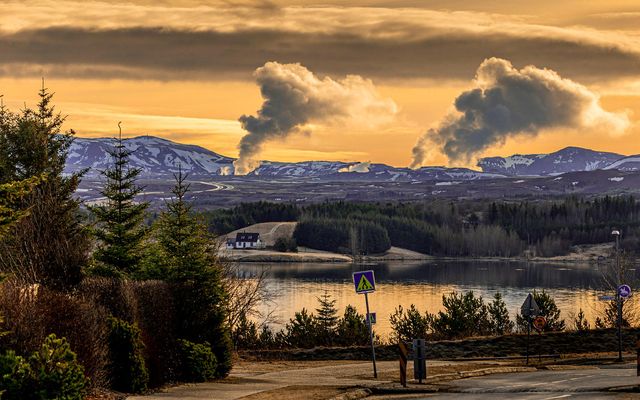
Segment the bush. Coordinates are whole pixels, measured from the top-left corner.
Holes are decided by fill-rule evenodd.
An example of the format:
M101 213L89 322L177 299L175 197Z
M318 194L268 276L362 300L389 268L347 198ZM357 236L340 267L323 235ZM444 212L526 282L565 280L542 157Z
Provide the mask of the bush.
M125 280L109 278L92 277L84 280L80 286L80 291L84 297L105 308L111 316L132 323L136 321L138 317L137 312L137 301L135 293L133 292L131 283Z
M180 378L186 382L204 382L213 378L216 376L217 362L216 358L212 351L209 343L197 344L186 340L178 339L180 357L181 371Z
M0 338L0 347L4 350L11 349L22 355L38 351L49 334L54 334L58 337L65 337L77 356L78 362L84 366L84 372L90 378L92 386L101 386L106 384L109 352L107 314L103 308L83 297L55 291L42 287L19 285L12 281L5 281L0 286L0 313L6 318L2 328L10 332Z
M563 331L565 328L565 321L560 318L560 312L553 298L543 290L540 292L534 290L532 294L534 299L540 310L539 316L545 317L546 324L543 330L544 332L559 331ZM527 319L520 314L517 314L516 321L519 329L523 332L527 332Z
M145 361L149 374L149 385L156 388L167 382L176 381L179 361L176 346L175 324L176 316L172 293L168 284L160 281L131 282L137 306L138 325L141 331L141 336L144 343L144 353Z
M109 337L111 385L113 389L123 392L132 393L140 393L146 390L148 385L149 377L145 364L143 356L144 345L141 340L140 335L140 331L136 326L119 319L111 317L109 318L110 332Z
M492 335L503 335L512 333L515 324L510 320L507 308L501 294L497 292L494 297L494 300L488 304L487 309L489 316L489 330Z
M286 324L284 334L287 345L296 348L310 348L316 346L317 342L318 324L314 315L308 313L306 309L303 308L300 312L296 312L293 319L290 319L289 323Z
M440 311L434 321L433 330L435 334L446 339L453 339L462 338L486 334L489 330L488 312L481 296L476 298L473 292L470 291L464 294L452 293L448 295L443 295L443 303L444 311Z
M21 357L10 351L0 357L0 390L4 390L1 397L5 400L46 400L50 399L83 400L88 381L83 372L83 367L77 362L75 353L72 352L66 338L59 339L54 335L49 335L39 350L30 356L28 362Z
M370 340L369 331L365 318L363 315L357 313L356 309L349 304L345 309L344 315L338 322L336 330L337 334L336 340L340 345L349 346L359 346L368 345Z
M410 308L405 311L402 306L398 306L394 313L390 317L390 323L393 333L389 336L393 342L404 341L411 341L412 339L425 338L428 336L433 320L433 315L427 313L423 316L420 314L415 305L411 304Z

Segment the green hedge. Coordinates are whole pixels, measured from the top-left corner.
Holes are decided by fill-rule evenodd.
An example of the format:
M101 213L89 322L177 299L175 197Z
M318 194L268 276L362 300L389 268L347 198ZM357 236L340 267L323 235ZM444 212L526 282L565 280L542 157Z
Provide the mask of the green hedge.
M180 357L181 371L181 377L184 382L203 382L211 379L216 376L217 362L216 358L208 342L201 344L194 343L187 340L178 339Z
M137 326L128 323L128 322L111 317L109 320L111 330L109 336L110 360L110 369L111 385L113 389L123 392L130 393L143 393L147 388L149 377L143 356L144 345L140 337L140 331Z

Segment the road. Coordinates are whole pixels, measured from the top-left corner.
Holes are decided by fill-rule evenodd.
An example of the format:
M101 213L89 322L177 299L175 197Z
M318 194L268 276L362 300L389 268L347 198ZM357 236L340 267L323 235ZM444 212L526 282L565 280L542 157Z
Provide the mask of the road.
M455 399L462 398L471 400L476 399L563 399L640 398L640 394L618 393L612 393L608 390L613 387L623 387L640 383L640 378L636 376L636 364L626 364L589 369L550 371L491 375L482 377L457 380L450 383L446 393L441 393L425 396L424 399Z

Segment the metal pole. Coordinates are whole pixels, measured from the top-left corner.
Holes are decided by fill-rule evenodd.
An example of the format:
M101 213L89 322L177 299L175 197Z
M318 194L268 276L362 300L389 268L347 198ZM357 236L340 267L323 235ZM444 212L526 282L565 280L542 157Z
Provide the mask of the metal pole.
M616 237L616 266L618 277L618 284L616 288L617 311L618 313L617 323L618 339L618 361L622 362L622 340L621 336L622 316L622 299L619 293L618 288L622 283L622 272L620 268L619 259L619 233Z
M374 344L374 338L373 334L371 317L369 309L368 294L369 293L364 293L365 297L367 317L369 329L370 340L372 353L373 369L374 374L374 378L377 378L376 360Z
M528 365L529 361L529 345L530 339L531 321L531 317L529 316L527 316L527 323L528 321L527 328L527 334L526 353L526 365Z

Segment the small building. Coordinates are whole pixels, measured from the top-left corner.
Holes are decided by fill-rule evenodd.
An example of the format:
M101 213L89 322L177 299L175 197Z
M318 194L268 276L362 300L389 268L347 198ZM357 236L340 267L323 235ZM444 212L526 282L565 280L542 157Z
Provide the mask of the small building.
M227 249L256 249L264 247L260 237L260 233L254 233L242 232L236 234L236 239L228 238L226 244Z

